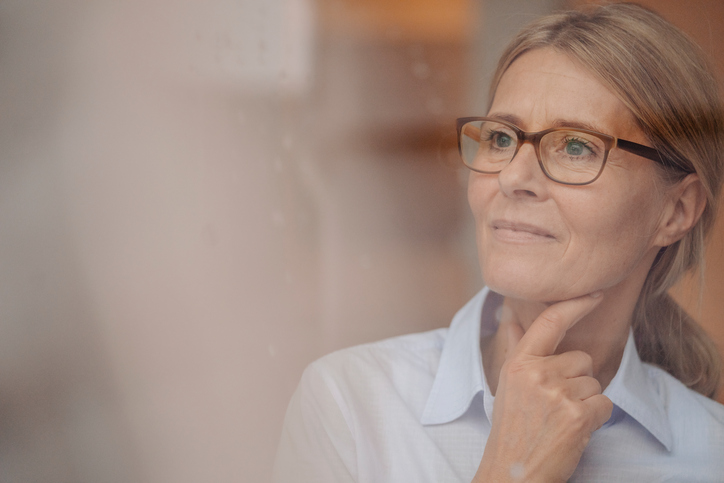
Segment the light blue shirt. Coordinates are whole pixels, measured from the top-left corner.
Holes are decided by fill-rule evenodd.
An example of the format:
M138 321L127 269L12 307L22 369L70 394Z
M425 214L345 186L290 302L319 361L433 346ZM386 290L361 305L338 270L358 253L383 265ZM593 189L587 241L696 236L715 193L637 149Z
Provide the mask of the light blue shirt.
M494 398L490 392L483 369L480 348L480 336L495 331L495 317L481 315L488 290L484 289L456 314L450 328L404 336L342 350L318 360L307 368L289 406L277 455L275 482L470 482L477 470L490 430ZM571 480L585 482L724 482L724 406L690 390L662 369L641 362L630 334L618 372L604 392L614 403L612 418L594 433Z

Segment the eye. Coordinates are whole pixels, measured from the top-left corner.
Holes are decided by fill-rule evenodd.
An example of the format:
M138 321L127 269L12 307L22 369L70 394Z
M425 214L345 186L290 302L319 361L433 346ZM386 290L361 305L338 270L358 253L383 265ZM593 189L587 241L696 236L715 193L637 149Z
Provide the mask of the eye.
M501 132L495 132L492 137L496 147L501 148L506 148L510 147L513 143L513 139L508 134Z
M492 130L489 130L485 139L490 144L492 148L497 149L507 149L512 147L516 144L516 139L508 133L503 131L490 129Z
M565 141L565 154L572 156L582 156L591 154L595 154L588 142L580 139L572 138L567 138Z

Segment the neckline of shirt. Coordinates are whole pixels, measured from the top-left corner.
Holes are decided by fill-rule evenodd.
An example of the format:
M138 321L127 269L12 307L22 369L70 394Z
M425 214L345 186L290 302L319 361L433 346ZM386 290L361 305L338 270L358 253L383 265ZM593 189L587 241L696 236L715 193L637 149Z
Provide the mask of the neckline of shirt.
M468 411L476 395L482 392L485 414L491 420L494 398L489 389L483 368L480 346L480 336L489 334L497 330L497 321L493 315L498 307L485 304L491 295L498 296L485 287L457 312L446 334L436 375L421 418L422 425L444 424L456 420ZM647 369L638 356L632 332L630 332L619 369L604 393L614 404L642 426L658 440L669 452L672 448L673 435L664 404L647 374Z

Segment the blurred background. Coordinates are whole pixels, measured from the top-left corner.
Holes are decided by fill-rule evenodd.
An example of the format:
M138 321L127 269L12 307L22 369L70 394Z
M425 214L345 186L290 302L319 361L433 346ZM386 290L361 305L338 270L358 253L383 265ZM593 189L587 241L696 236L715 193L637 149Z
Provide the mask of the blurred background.
M306 364L326 353L350 345L448 325L456 310L481 287L465 190L466 173L457 167L454 118L484 113L488 77L502 47L517 29L538 15L582 2L557 0L133 0L112 3L86 0L1 0L0 5L0 462L1 482L268 482L285 408ZM724 3L717 0L648 0L643 2L693 35L724 77ZM703 302L699 307L691 282L675 292L724 350L724 228L720 222L710 244Z

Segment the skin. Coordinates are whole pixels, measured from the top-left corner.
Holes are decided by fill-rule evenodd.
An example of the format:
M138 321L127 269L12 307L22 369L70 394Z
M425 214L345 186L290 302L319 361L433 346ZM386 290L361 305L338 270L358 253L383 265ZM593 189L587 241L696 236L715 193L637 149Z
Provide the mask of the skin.
M474 216L481 271L488 287L504 296L502 318L497 333L481 342L486 377L496 398L491 433L475 481L566 481L573 473L592 433L610 417L613 403L601 394L616 373L629 332L634 306L658 250L678 240L698 221L705 204L702 187L694 173L674 185L666 185L658 175L653 162L618 149L612 150L602 176L591 185L569 186L553 182L541 172L532 144L523 144L512 162L496 175L470 173L468 199ZM594 130L650 146L625 105L595 77L564 54L548 49L539 49L521 55L502 77L488 116L510 120L525 131L538 131L559 125L585 125Z

